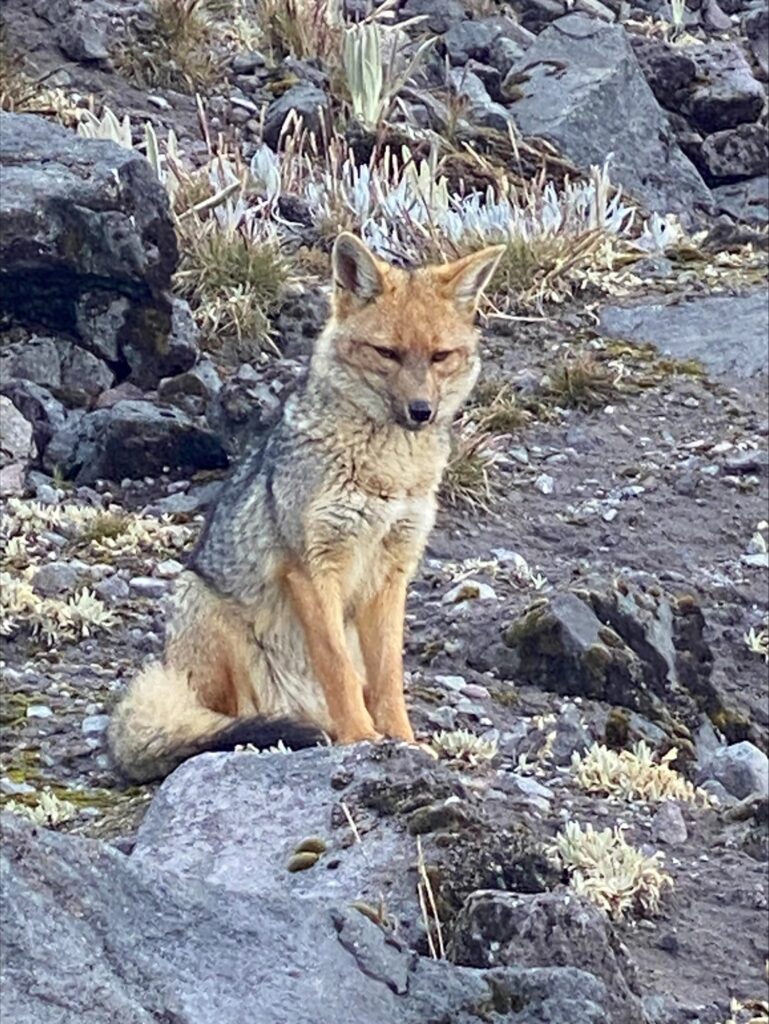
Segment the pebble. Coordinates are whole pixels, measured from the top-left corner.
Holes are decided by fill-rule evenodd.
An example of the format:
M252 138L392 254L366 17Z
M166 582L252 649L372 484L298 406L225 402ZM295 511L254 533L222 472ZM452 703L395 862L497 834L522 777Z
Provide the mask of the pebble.
M79 568L73 564L61 561L43 564L35 574L32 580L33 587L37 593L45 597L57 596L74 590L78 583L81 573Z
M461 691L464 696L474 700L487 699L490 697L490 691L484 686L480 684L469 683L464 686Z
M453 587L442 597L442 604L456 604L470 600L495 600L497 596L495 590L490 585L470 579L461 581Z
M676 802L667 799L660 806L651 821L651 836L654 841L670 845L680 845L686 842L689 834L680 808Z
M109 715L103 714L94 714L84 718L81 725L81 730L84 735L88 736L99 735L105 731L109 723Z
M458 692L464 690L468 684L465 678L460 675L435 675L435 681L445 688Z
M116 604L126 600L130 591L128 583L117 575L113 575L97 583L94 589L96 594L100 599L108 604Z
M182 572L184 568L183 564L175 559L168 559L158 562L155 568L155 575L163 579L171 579L176 577Z
M554 478L548 474L544 473L538 476L534 483L534 488L544 495L551 495L554 491Z
M130 593L132 597L152 599L158 599L165 595L167 588L166 582L152 577L134 577L129 582Z
M15 782L7 777L0 779L0 790L3 794L12 796L28 794L34 792L36 788L28 783L24 782Z
M41 705L31 705L27 708L26 717L29 718L45 719L53 716L53 711L49 706L40 704Z

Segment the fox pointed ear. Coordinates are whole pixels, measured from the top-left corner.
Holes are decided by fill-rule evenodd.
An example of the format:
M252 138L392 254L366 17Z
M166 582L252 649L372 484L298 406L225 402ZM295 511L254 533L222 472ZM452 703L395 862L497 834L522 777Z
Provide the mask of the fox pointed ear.
M494 245L446 265L434 268L433 272L440 283L442 290L447 297L451 298L460 310L472 316L475 312L482 293L488 284L506 247L505 245Z
M346 293L365 303L379 295L383 288L382 274L376 259L363 242L351 233L343 232L336 238L332 253L332 265L334 285L337 292Z

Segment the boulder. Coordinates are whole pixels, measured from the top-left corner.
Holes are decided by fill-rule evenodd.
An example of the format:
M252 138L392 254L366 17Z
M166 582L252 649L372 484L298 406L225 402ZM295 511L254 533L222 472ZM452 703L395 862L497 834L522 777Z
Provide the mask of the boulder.
M549 26L511 69L502 90L518 96L510 108L518 127L524 134L544 137L580 168L603 164L611 153L610 178L653 211L691 216L693 210L710 208L712 197L697 171L679 149L668 122L642 72L624 28L573 13Z
M697 74L697 66L692 57L682 50L657 37L642 35L630 35L629 40L642 71L656 98L662 106L670 110L679 110Z
M756 225L766 225L769 221L769 176L765 175L742 182L717 187L712 190L715 202L719 210L744 223Z
M0 495L5 496L22 494L24 487L24 475L29 462L35 450L31 425L7 397L0 395Z
M52 328L93 349L95 354L117 364L128 347L142 352L141 382L152 383L169 372L167 353L173 306L168 293L179 256L166 193L143 155L108 141L85 139L46 120L30 115L0 113L0 160L3 170L3 186L0 192L0 311L14 323ZM99 326L110 327L102 341Z
M99 479L121 480L169 473L175 476L187 476L199 469L218 469L226 467L228 460L221 443L215 435L180 410L168 408L158 408L148 402L128 400L69 420L62 429L56 432L46 448L44 463L50 470L56 469L80 484L90 484Z
M705 138L700 151L701 169L704 176L711 183L731 183L764 175L769 165L769 134L766 127L758 124L741 124L736 127L713 133Z
M476 970L419 958L344 900L331 905L253 885L247 892L233 893L221 886L180 879L174 873L131 859L97 841L52 833L6 813L3 817L2 844L3 899L0 921L3 933L2 987L4 1015L15 1024L147 1024L151 1021L177 1021L186 1024L284 1024L337 1024L342 1021L364 1021L368 1024L422 1024L429 1019L450 1024L471 1024L492 1005L500 1022L510 1014L517 1024L621 1024L607 1015L607 992L599 979L574 968Z
M706 47L694 46L687 51L697 66L697 82L682 108L696 126L707 132L713 132L756 121L760 115L765 101L764 90L759 82L754 78L749 65L739 45L729 41L710 41Z
M701 781L713 780L723 785L727 792L739 800L753 796L766 797L769 793L769 760L764 752L749 741L743 741L720 749L713 754L702 770L700 776Z
M454 23L444 35L442 44L452 66L464 67L470 59L496 67L498 71L506 72L514 61L523 55L525 48L519 41L521 29L510 17L494 16L471 21L466 20ZM505 45L500 47L497 43L504 40Z
M492 101L485 84L477 74L465 68L452 68L449 72L449 81L453 92L464 100L467 105L464 115L472 124L502 132L506 132L512 121L511 113L499 103Z
M647 1024L640 1002L635 967L606 914L586 899L569 892L552 892L533 895L478 891L468 898L455 923L449 947L449 956L457 964L476 967L507 965L526 967L570 966L585 970L602 980L610 995L608 1021L626 1024Z
M54 433L64 428L69 416L62 403L52 395L47 389L28 380L10 379L3 382L0 386L0 392L11 400L27 421L31 424L38 456L41 456Z
M329 98L322 88L307 82L301 82L288 89L279 97L271 102L266 113L263 131L263 141L273 149L277 149L281 131L285 120L292 111L301 116L304 127L320 136L323 120L329 109Z
M766 343L769 321L765 290L760 289L741 295L696 296L681 302L642 303L624 306L605 306L600 312L600 330L609 336L621 338L626 341L653 344L665 355L684 360L697 359L712 373L748 378L769 371L769 356ZM739 333L733 330L735 322L740 324Z
M428 30L433 33L443 33L448 31L452 25L464 20L467 16L467 11L462 0L407 0L400 7L400 14L403 19L408 19L419 16L424 19L420 24L421 30Z
M516 651L519 659L518 678L552 692L601 700L643 714L665 728L676 730L681 723L690 728L699 723L701 711L714 712L721 704L711 681L712 655L704 639L704 617L692 598L676 599L655 588L632 587L621 580L609 589L559 593L539 601L506 629L503 635L505 643ZM575 738L567 734L565 746ZM588 738L580 731L582 743Z

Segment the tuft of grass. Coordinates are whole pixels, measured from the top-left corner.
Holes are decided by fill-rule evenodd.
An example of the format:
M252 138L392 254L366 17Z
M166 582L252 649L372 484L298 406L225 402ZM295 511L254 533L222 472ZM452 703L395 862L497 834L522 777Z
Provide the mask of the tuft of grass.
M449 459L442 482L441 493L450 505L489 511L495 495L495 486L490 472L499 459L499 454L493 445L494 439L492 434L465 416L460 421L452 454Z
M476 388L472 406L474 414L482 428L491 433L510 433L530 423L533 418L533 413L522 405L511 386L495 380L481 382Z
M239 356L247 357L265 347L277 351L271 337L269 316L276 311L288 274L288 268L276 238L256 239L240 228L221 228L215 219L202 220L193 215L179 223L183 255L176 282L179 293L189 301L208 346L214 350L231 343Z
M658 912L663 888L673 886L672 878L662 869L660 852L647 857L627 843L619 828L596 831L589 823L584 831L579 823L570 821L547 850L552 860L568 873L572 889L600 907L615 921L628 916L651 916Z
M135 28L133 34L119 45L114 56L118 70L134 81L140 88L170 88L182 91L194 91L210 84L220 72L220 65L213 48L214 24L206 9L206 0L152 0L153 23L147 28Z
M696 787L670 766L678 755L677 748L672 748L657 761L645 741L640 741L633 749L616 751L595 742L582 756L576 752L572 755L571 770L579 786L588 792L614 796L629 801L639 799L651 802L659 802L668 799L709 806L712 800L705 791Z
M129 516L113 512L98 512L94 519L88 522L79 538L86 543L115 540L125 534L130 525Z
M439 757L455 765L465 765L474 767L485 761L491 761L496 756L498 748L496 740L492 739L486 739L465 729L456 729L451 731L440 731L432 736L430 742L431 747Z
M275 60L290 56L300 59L317 59L325 61L339 56L344 30L339 4L333 0L256 0L256 21L261 26L263 45Z
M548 376L547 389L549 396L563 406L589 411L605 406L620 395L621 370L614 369L599 361L592 353L583 352L563 356L557 362L553 370Z

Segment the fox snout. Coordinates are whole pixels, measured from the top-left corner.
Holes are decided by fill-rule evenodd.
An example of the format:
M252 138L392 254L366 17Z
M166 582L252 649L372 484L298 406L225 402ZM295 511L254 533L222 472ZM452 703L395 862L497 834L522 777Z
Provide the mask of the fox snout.
M396 402L394 409L395 418L399 425L410 431L418 431L426 427L435 419L436 407L434 402L425 398L417 398L403 402Z

